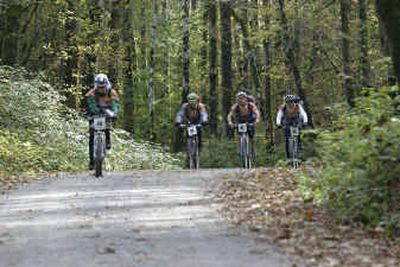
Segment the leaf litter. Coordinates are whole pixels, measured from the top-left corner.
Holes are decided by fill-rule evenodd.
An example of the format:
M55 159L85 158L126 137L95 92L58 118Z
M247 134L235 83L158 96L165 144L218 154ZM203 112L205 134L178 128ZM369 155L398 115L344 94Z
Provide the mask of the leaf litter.
M330 266L363 267L372 266L377 267L382 266L389 267L400 266L400 246L381 231L366 229L360 225L345 226L339 224L334 214L323 207L309 201L304 201L297 182L297 177L291 169L283 168L266 168L249 171L243 171L224 178L217 190L217 196L223 203L221 211L229 220L233 224L239 226L246 226L259 235L258 242L269 241L277 244L288 252L301 256L306 262L308 266Z

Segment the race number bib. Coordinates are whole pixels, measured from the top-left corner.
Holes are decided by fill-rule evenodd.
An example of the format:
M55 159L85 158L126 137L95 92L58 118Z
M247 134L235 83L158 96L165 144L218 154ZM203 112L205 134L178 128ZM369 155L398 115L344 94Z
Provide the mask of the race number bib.
M246 133L247 131L247 124L238 124L238 132L241 133Z
M94 129L97 130L102 130L106 129L106 119L105 117L102 117L98 118L94 118Z
M197 130L196 126L191 126L189 127L188 128L188 135L191 137L197 135Z

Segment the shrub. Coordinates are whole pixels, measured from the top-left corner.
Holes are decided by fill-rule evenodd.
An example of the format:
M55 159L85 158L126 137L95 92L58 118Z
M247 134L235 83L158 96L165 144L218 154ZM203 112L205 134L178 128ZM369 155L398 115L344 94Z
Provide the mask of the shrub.
M393 228L400 228L400 222L399 218L400 210L399 202L400 178L400 120L396 115L396 107L399 103L398 99L390 96L391 89L387 88L378 91L367 91L368 96L357 99L357 107L350 110L341 107L339 112L342 116L333 123L333 128L320 132L318 144L319 163L322 167L314 179L306 179L307 193L312 193L313 197L335 209L343 222L362 222L374 226L383 221L389 222Z
M76 111L69 109L63 104L64 98L48 84L44 82L42 77L28 72L22 69L16 69L5 66L0 66L0 174L11 174L25 172L58 171L79 171L87 168L88 154L88 123ZM107 166L116 170L147 168L177 168L177 160L168 154L164 153L159 146L143 142L134 141L128 133L118 129L112 135L114 150L113 155L107 159Z

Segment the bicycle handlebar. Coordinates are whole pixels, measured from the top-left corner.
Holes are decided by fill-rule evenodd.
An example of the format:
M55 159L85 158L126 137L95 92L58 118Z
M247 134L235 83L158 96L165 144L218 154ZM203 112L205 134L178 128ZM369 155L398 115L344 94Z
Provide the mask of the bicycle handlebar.
M200 128L203 126L200 124L179 124L179 127L182 128L186 128L194 126Z

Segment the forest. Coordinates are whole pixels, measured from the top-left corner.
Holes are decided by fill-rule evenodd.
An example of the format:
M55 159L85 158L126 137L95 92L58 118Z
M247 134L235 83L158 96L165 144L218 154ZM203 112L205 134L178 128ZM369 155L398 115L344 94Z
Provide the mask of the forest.
M178 168L182 155L171 152L184 151L182 133L173 126L176 114L190 92L198 93L209 112L209 124L205 131L204 167L224 168L237 166L236 141L227 125L226 119L238 91L244 91L254 96L262 118L256 132L258 167L285 166L282 131L275 126L276 114L287 93L301 97L310 122L309 129L304 131L304 160L314 171L303 176L301 185L305 197L327 205L337 211L341 222L361 222L374 227L384 222L391 234L400 235L400 208L399 204L400 172L400 2L396 0L154 0L0 0L0 176L11 176L17 173L50 171L78 171L86 168L87 124L82 118L86 111L85 94L93 87L95 74L106 73L120 95L121 109L115 134L116 146L110 165L117 170L141 168ZM140 162L132 153L142 154Z

